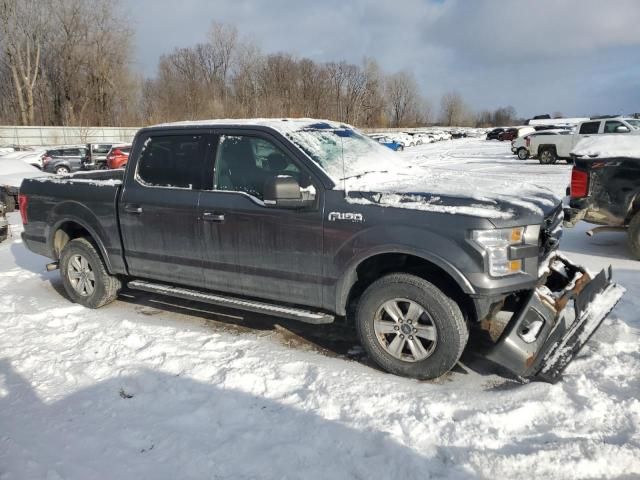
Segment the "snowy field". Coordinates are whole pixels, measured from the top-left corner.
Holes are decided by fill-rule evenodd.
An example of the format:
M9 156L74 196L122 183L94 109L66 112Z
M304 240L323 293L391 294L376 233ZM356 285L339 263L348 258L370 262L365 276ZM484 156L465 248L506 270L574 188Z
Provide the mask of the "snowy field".
M124 294L118 301L96 312L71 303L63 296L58 272L44 273L45 259L26 250L19 239L19 215L10 215L14 237L0 246L0 479L258 479L377 479L474 478L503 479L640 478L640 262L630 260L624 234L612 233L586 238L586 225L566 231L561 247L570 257L596 271L612 263L616 278L629 292L556 385L537 383L521 384L498 375L487 363L467 355L453 373L435 382L419 382L382 373L363 359L352 329L340 324L312 328L273 318L252 315L138 293ZM533 160L522 162L511 155L508 144L466 138L413 148L401 154L440 171L457 171L469 178L486 174L549 186L561 196L569 180L570 167L563 164L544 166Z

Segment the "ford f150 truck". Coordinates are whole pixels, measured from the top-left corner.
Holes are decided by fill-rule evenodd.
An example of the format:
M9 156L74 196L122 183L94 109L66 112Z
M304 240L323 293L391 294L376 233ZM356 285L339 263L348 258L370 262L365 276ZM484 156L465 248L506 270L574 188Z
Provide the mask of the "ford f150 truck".
M487 357L522 377L554 381L618 301L624 290L612 282L610 268L594 277L555 252L561 235L562 203L546 189L432 172L418 168L346 124L310 119L181 122L145 128L137 133L126 169L29 180L23 182L18 202L24 225L23 241L30 250L55 260L47 268L60 268L64 288L73 301L94 309L113 301L123 287L280 316L315 324L332 322L338 316L354 320L365 352L380 366L391 373L423 379L435 378L449 371L458 361L471 334L484 346Z
M556 163L558 159L563 159L570 163L572 158L570 153L582 139L603 135L607 135L616 134L620 135L627 134L631 135L640 134L640 119L616 117L604 117L600 118L593 118L587 121L580 122L574 134L568 135L554 135L543 138L536 138L529 147L530 156L537 157L540 163L545 164L552 164Z
M627 231L629 248L634 258L640 260L640 135L621 138L597 137L586 139L579 143L572 153L575 162L571 178L569 206L565 210L565 226L572 227L581 220L600 226L588 231L588 236L603 231Z

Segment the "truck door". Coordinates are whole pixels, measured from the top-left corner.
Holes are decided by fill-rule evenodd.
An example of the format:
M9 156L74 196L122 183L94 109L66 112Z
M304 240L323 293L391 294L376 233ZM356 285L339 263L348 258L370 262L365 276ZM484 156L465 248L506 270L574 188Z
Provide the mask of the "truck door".
M203 247L206 257L204 273L207 289L313 306L322 306L323 245L321 189L316 187L311 175L287 147L277 139L263 132L249 132L240 130L220 132L214 167L210 175L214 177L213 190L202 192L200 202ZM279 175L288 175L297 179L305 196L316 199L314 207L299 210L269 207L262 202L264 185L267 179Z
M130 165L136 171L128 172L118 208L126 261L129 273L133 276L202 287L203 279L202 261L203 255L198 214L198 203L206 160L210 150L212 137L208 132L179 130L175 132L148 133L138 139L131 157L138 160Z

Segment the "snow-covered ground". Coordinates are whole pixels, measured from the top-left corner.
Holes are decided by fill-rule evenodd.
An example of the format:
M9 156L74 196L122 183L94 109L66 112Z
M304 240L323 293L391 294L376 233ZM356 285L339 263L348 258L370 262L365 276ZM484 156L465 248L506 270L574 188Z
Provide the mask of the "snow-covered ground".
M437 382L419 382L382 373L363 360L352 330L342 325L306 327L280 320L140 294L127 294L102 310L92 311L66 301L57 272L44 273L46 259L27 251L19 239L19 215L11 214L14 238L0 245L0 479L107 479L378 478L382 479L467 478L640 478L640 262L629 260L624 234L610 233L587 238L585 225L566 232L561 247L570 256L594 271L613 263L616 279L629 291L557 385L539 383L521 384L501 377L484 362L464 356L461 367ZM466 138L413 148L402 153L441 171L455 170L468 177L487 174L549 186L560 196L569 180L569 166L516 161L505 143Z

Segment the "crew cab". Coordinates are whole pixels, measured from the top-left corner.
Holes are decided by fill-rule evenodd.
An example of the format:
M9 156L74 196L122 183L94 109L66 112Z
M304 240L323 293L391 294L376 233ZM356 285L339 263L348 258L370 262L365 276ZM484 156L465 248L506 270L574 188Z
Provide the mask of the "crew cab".
M586 271L555 252L561 235L562 202L546 189L532 185L496 185L494 177L474 177L473 184L465 184L463 176L445 178L405 160L346 124L309 119L180 122L141 129L135 137L126 169L84 173L23 181L19 201L24 228L22 238L28 249L52 259L49 269L59 268L66 293L73 301L93 309L113 301L123 287L275 315L314 324L330 323L340 316L354 322L365 351L382 369L400 375L429 380L444 374L456 364L472 335L488 358L521 377L554 381L621 297L623 289L612 282L610 269L592 278Z
M551 136L530 148L530 155L538 158L540 163L545 164L555 164L559 158L571 163L571 152L582 139L598 135L627 134L640 134L640 119L617 117L605 117L595 118L579 123L575 133L571 135L561 135Z
M569 192L569 205L565 210L565 226L572 227L581 220L600 226L586 233L592 235L600 231L627 231L629 248L634 258L640 260L640 135L620 138L600 136L582 140L573 151L574 161Z

